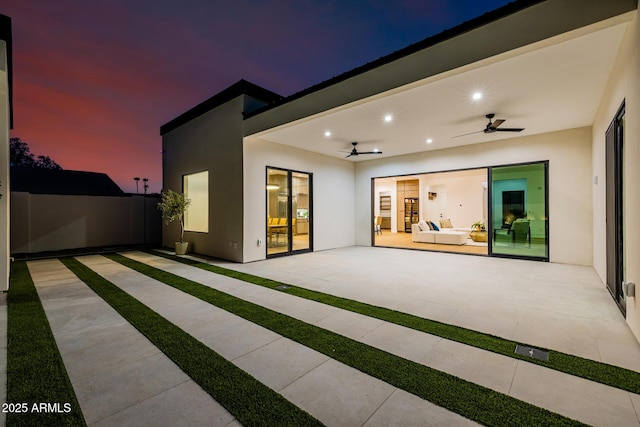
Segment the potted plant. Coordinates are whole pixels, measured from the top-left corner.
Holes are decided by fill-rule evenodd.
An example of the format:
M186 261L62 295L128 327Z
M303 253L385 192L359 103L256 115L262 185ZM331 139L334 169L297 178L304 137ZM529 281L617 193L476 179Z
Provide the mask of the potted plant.
M483 221L475 221L471 226L471 230L469 237L475 242L487 242L487 237L486 226Z
M158 209L160 209L167 225L176 220L180 223L180 237L178 242L175 242L175 247L176 255L183 255L187 253L188 243L183 241L184 233L184 214L191 201L182 193L178 193L171 190L166 191L161 193L161 201L158 205Z

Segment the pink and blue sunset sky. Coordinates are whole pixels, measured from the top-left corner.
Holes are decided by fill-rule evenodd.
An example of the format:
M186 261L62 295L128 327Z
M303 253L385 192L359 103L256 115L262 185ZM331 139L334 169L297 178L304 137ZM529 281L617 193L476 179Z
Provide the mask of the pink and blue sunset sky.
M2 0L0 12L12 18L13 42L14 128L11 135L27 142L36 155L48 155L66 169L105 172L125 191L135 192L134 176L149 178L150 192L159 192L162 187L160 126L240 79L245 79L284 96L290 95L506 4L507 0L343 1L284 0L280 1L237 0L231 1L187 0L183 1L115 0Z

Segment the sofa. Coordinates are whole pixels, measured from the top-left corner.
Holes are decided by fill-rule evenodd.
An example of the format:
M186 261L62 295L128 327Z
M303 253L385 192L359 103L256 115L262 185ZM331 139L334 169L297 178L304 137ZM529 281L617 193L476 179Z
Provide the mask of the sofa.
M419 221L421 222L412 225L412 241L415 242L457 245L463 245L467 243L469 232L465 231L455 231L451 229L446 229L434 230L430 229L424 221Z
M467 233L467 238L469 238L469 236L472 230L472 228L453 227L452 223L450 219L442 219L438 222L440 223L440 227L439 227L441 231L463 231Z

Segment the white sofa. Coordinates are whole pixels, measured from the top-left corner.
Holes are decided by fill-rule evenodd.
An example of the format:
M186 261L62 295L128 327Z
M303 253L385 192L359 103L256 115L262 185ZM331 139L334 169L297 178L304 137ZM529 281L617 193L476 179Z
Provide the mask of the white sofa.
M452 229L447 229L436 231L427 229L422 231L419 224L412 224L412 242L434 243L439 244L462 245L466 244L469 233L465 231L452 231Z

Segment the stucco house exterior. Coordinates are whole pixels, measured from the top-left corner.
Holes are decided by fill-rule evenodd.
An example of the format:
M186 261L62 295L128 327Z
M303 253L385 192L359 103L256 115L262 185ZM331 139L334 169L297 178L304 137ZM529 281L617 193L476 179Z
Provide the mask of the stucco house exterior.
M194 252L239 262L251 262L277 256L356 245L380 246L375 218L387 215L386 235L405 235L410 243L411 229L403 229L403 219L412 223L450 218L456 227L470 227L469 218L481 219L488 231L485 255L592 266L610 291L636 337L640 337L640 306L627 283L640 278L640 245L633 231L640 228L640 168L640 40L637 0L520 0L286 98L243 80L162 126L163 152L163 188L186 192L194 202L187 215L186 237ZM463 196L430 180L443 173L477 176L472 196ZM172 247L176 231L165 226L163 244ZM525 226L519 238L516 226ZM358 155L347 156L355 146Z
M9 266L9 194L9 131L12 127L12 54L12 41L11 18L0 14L0 186L0 193L2 197L0 201L0 261L0 290L8 290Z

